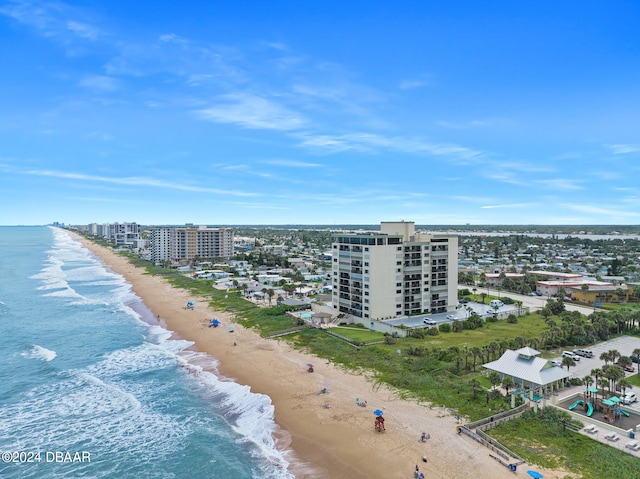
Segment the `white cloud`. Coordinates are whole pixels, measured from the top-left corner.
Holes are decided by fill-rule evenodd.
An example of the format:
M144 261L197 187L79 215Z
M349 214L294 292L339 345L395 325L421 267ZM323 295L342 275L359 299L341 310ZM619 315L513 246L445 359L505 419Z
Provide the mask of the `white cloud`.
M613 154L619 155L640 152L640 146L636 145L628 144L612 144L610 145L605 145L611 150Z
M114 91L118 89L118 80L112 77L106 76L99 75L83 78L79 83L79 85L86 88L108 92Z
M515 203L511 204L488 205L481 206L480 208L485 209L509 208L515 208L528 207L533 205L533 203Z
M580 181L571 179L555 178L557 179L550 179L536 180L535 183L549 189L560 190L580 190L584 189L584 186L580 184L579 185Z
M425 81L421 80L404 80L399 84L399 88L403 90L413 89L423 87L428 85L429 84Z
M67 29L71 31L80 37L88 39L93 40L97 39L100 33L98 29L89 25L82 23L74 21L67 21Z
M281 159L276 159L272 160L267 160L263 161L263 163L276 166L281 166L297 168L315 168L323 166L322 164L301 161Z
M606 217L601 223L607 224L610 218L618 218L622 217L626 218L633 217L640 217L640 212L636 211L627 211L584 204L576 204L566 203L561 206L585 213L594 214Z
M214 188L197 186L145 177L109 177L70 172L65 172L49 170L26 170L24 174L37 176L58 178L74 180L78 180L82 182L91 181L103 183L114 184L129 186L144 186L193 192L246 197L259 196L259 193L230 190L223 190Z
M457 161L468 162L480 162L485 155L483 152L454 144L436 144L417 139L401 137L387 137L382 135L366 133L352 133L340 135L314 135L309 133L295 135L302 139L298 146L307 147L314 147L324 149L330 152L338 152L351 150L367 152L371 152L380 149L435 156L445 156Z
M304 126L307 122L302 116L268 99L249 93L238 93L221 96L223 102L209 108L194 111L198 116L204 119L221 123L229 123L238 125L245 128L258 129L285 130L296 130Z

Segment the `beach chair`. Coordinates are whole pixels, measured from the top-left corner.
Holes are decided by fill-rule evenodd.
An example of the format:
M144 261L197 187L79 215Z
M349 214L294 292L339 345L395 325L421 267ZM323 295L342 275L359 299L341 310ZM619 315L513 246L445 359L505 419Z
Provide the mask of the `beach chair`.
M610 441L614 442L619 440L619 436L614 432L611 432L606 435L605 436L606 439Z

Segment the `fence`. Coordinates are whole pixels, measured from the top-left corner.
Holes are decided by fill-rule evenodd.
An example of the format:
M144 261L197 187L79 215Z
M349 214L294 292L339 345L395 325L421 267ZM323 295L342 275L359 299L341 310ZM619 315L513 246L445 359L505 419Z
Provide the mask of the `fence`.
M520 417L529 407L524 404L515 408L478 421L473 422L463 426L459 426L459 432L463 433L479 442L494 452L507 461L509 461L510 457L518 460L518 464L522 464L526 462L522 457L510 450L499 442L486 434L485 430L494 428L502 422L514 419Z

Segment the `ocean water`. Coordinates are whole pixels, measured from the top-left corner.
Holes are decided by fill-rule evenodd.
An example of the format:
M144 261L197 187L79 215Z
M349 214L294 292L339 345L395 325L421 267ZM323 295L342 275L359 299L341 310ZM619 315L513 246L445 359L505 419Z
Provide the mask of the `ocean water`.
M94 255L61 229L46 227L0 227L0 454L0 479L92 478L152 478L165 479L196 478L230 478L291 479L287 452L279 451L274 440L273 406L267 396L251 393L248 388L216 376L214 359L190 350L191 342L170 339L171 333L162 328L122 277L106 269Z

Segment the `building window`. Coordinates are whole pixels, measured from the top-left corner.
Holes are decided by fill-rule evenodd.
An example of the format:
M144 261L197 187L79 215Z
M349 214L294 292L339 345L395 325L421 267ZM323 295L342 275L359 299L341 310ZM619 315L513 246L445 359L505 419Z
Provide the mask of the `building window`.
M368 249L370 248L366 247L363 249L368 252L370 250Z
M401 304L397 304L396 307L397 309L401 309L402 307L402 305Z
M369 309L368 305L367 307L366 305L364 308L365 311L368 311Z
M401 261L397 261L396 265L397 264L399 266L403 263Z
M402 285L402 283L396 283L396 287L401 287Z
M367 296L369 296L369 292L365 291L364 295Z
M401 294L402 292L402 290L396 290L397 295L398 294Z
M369 263L368 262L364 262L364 266L367 267L369 266Z

